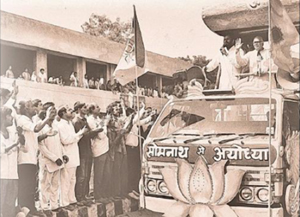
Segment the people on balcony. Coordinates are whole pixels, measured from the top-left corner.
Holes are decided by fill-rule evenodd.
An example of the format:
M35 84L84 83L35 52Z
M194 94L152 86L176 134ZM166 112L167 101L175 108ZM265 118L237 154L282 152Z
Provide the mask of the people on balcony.
M31 80L31 77L30 72L29 74L27 67L24 72L22 74L23 79L29 81Z
M38 72L38 77L37 81L40 83L47 83L47 74L45 73L45 69L43 68L41 68L39 74Z
M99 90L99 84L100 80L101 79L97 78L95 80L95 89Z
M7 78L15 78L14 74L12 70L12 66L9 66L9 67L6 72L5 75Z
M89 78L88 85L89 83L89 89L96 89L95 80L93 76L90 80Z
M99 88L98 89L103 90L107 89L105 87L105 83L104 78L101 77L99 81Z
M31 77L31 81L36 82L37 82L38 78L38 76L36 72L37 71L33 71Z
M72 72L70 76L70 86L81 87L87 89L94 89L106 91L111 91L116 94L119 93L127 94L130 93L134 95L139 94L140 96L144 96L157 98L162 96L162 93L157 86L148 86L142 87L140 84L137 93L136 81L129 82L125 85L121 85L116 79L105 81L106 80L102 77L97 78L93 77L89 80L88 74L85 74L81 85L79 82L77 72ZM28 69L21 73L18 79L32 81L32 82L43 83L54 84L63 86L67 83L63 80L63 76L54 76L56 75L51 76L47 75L44 68L41 68L39 72L33 71L31 77ZM166 98L165 93L163 97ZM173 89L170 86L169 88ZM165 87L166 90L166 86Z
M112 91L113 87L112 88L111 80L108 80L106 84L106 90L108 91Z
M70 86L77 87L78 87L79 82L78 81L77 72L72 72L70 76L70 83L71 81Z
M88 90L89 87L88 76L89 75L85 74L83 80L83 88L87 88Z

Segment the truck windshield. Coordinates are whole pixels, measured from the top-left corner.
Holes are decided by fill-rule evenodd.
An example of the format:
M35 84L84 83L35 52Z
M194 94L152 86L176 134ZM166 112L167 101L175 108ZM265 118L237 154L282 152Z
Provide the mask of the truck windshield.
M159 138L168 136L172 134L189 133L194 133L202 135L209 134L224 134L228 133L241 134L268 134L271 130L271 134L274 134L275 130L275 118L274 118L276 111L275 100L272 98L271 109L271 128L269 131L269 102L267 98L245 98L241 99L210 100L199 100L181 101L173 102L166 107L157 121L150 134L151 138Z

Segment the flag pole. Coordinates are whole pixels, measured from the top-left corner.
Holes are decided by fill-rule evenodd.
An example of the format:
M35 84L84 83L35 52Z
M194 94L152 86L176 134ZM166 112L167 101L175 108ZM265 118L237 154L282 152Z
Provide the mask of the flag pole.
M138 67L139 67L143 68L145 63L145 51L140 29L136 13L135 6L136 5L133 5L133 9L134 15L132 24L134 36L134 44L133 46L134 50L135 62L134 67L135 71L136 89L136 99L137 107L136 111L138 116L138 121L136 124L138 128L138 141L139 145L140 161L140 167L141 165L140 173L142 182L140 186L141 186L140 191L140 202L139 209L141 209L141 202L143 202L144 209L146 206L145 202L144 187L144 175L142 163L143 159L143 150L141 134L140 125L140 121L141 117L140 112L140 101L139 96L138 75ZM139 51L138 53L138 49L140 49ZM143 57L142 59L139 57ZM142 194L142 199L141 197Z
M141 183L141 188L140 197L142 194L142 197L144 208L146 207L146 202L144 192L144 177L142 164L143 158L143 147L141 135L140 124L140 119L141 119L140 115L140 111L139 104L140 106L139 97L139 91L138 80L137 65L135 65L135 69L136 83L136 89L137 105L138 123L138 136L139 148L141 168L140 172L141 176L142 184ZM141 207L138 208L141 209Z
M271 164L271 148L272 136L271 138L272 117L271 109L272 103L272 88L271 90L272 84L272 76L271 71L272 67L271 52L270 47L269 52L269 63L268 61L269 67L269 71L268 75L269 79L269 124L268 122L269 128L269 145L268 143L269 149L269 172L268 170L269 175L268 192L269 192L268 209L268 216L271 217L272 217L271 208L272 195L271 190L271 182L272 178L271 171L272 173ZM270 46L271 44L271 0L269 0L268 3L268 42Z

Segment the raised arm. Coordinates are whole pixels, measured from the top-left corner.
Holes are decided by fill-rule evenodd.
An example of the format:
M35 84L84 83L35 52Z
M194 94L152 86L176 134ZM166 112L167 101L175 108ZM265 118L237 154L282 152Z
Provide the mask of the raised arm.
M219 66L221 54L219 54L214 58L204 67L204 71L206 72L210 72L217 68Z
M236 62L238 66L243 67L247 66L249 63L249 53L248 53L245 55L241 54L244 53L240 50L242 49L238 49L236 52Z

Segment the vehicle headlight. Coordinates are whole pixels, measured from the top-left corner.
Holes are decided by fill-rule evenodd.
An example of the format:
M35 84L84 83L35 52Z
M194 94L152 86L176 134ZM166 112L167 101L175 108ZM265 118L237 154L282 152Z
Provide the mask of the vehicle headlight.
M246 187L247 188L243 188L240 193L241 198L246 201L248 201L252 199L252 190L250 188Z
M148 180L147 187L150 192L155 192L156 190L156 181L152 180L150 180L149 182Z
M165 183L166 182L161 181L158 186L159 191L164 194L168 194L169 192L169 191Z
M263 202L267 202L269 198L269 193L268 189L264 188L260 189L259 189L257 193L257 196L259 199L260 200Z

